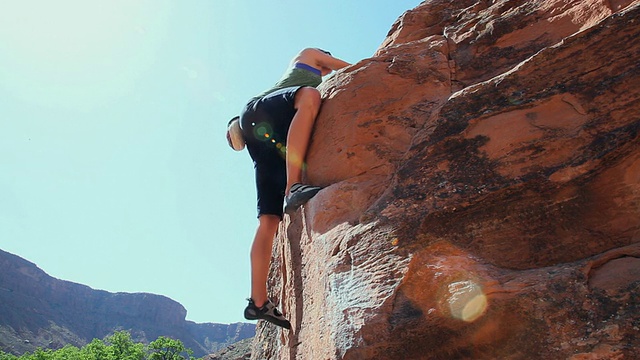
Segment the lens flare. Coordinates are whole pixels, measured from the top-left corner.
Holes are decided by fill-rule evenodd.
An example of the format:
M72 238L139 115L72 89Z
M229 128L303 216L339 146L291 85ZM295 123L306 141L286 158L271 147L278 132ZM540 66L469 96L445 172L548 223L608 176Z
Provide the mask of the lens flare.
M253 130L254 136L257 139L264 141L268 141L272 137L273 131L272 127L267 123L260 123L255 125Z
M472 281L460 281L449 284L448 288L449 293L448 302L452 316L467 322L472 322L476 320L484 314L488 306L487 299L480 285Z
M289 152L287 156L288 156L288 161L294 166L302 168L303 166L303 159L297 154L293 152Z

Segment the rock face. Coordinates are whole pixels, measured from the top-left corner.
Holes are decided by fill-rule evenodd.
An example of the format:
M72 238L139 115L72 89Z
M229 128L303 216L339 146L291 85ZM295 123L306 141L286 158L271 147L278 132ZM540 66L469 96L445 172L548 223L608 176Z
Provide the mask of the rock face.
M458 1L428 0L400 17L375 55L339 72L321 86L324 99L308 157L308 182L327 187L305 206L282 223L275 249L270 288L294 327L290 332L260 322L251 359L640 359L640 33L640 1L562 0L530 0Z
M92 289L86 286L52 278L34 264L0 249L0 350L20 355L27 351L34 351L37 347L48 348L59 348L67 344L81 347L95 338L101 339L117 330L129 330L136 341L148 342L163 336L179 339L199 357L203 356L240 340L254 336L256 327L252 324L239 323L230 325L213 323L199 324L185 320L187 312L182 305L164 296L142 293L112 293Z
M253 344L254 338L247 338L231 345L224 349L220 350L214 354L208 355L201 360L250 360L251 356L251 349Z

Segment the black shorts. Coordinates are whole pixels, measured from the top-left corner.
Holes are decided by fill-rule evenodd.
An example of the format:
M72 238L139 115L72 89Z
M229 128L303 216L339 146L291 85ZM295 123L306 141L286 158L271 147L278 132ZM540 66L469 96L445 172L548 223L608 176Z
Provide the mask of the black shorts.
M240 125L243 131L249 153L254 163L257 193L257 204L258 216L269 214L278 216L282 219L284 194L286 186L286 143L288 131L296 111L294 105L296 93L302 86L296 86L278 90L262 98L254 99L247 104L240 115Z

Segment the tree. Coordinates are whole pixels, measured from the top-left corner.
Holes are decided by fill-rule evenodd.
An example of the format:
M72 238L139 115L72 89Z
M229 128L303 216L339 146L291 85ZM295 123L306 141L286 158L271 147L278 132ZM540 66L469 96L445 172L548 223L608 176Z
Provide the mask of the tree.
M21 360L52 360L53 358L53 350L47 349L49 350L44 350L40 348L37 348L32 355L28 353L24 355L19 358Z
M193 359L192 355L193 353L191 349L187 349L181 341L161 336L158 339L150 343L148 348L150 353L148 359L151 360L189 360Z
M18 357L14 355L3 352L5 351L0 350L0 360L18 360Z
M97 339L93 339L90 343L84 346L82 350L86 360L117 360L113 352L113 347L107 345L101 340Z
M140 343L134 343L128 331L119 331L110 336L107 336L104 341L95 339L80 349L74 346L69 345L57 350L37 348L33 354L27 353L19 357L4 352L0 350L0 360L194 360L192 350L186 348L181 341L161 336L156 340L150 343L146 350L144 345Z
M144 345L140 343L134 343L131 338L131 335L126 331L118 331L104 340L111 345L109 350L107 353L107 359L120 360L143 360L145 357Z
M74 346L68 345L62 348L55 351L50 351L52 350L47 351L47 359L56 360L84 360L81 350Z

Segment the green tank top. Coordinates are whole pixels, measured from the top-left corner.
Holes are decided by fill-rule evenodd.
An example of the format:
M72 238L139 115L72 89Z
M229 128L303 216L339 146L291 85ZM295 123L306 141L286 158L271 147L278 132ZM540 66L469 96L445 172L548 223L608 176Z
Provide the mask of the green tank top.
M275 91L285 88L295 86L304 86L317 87L322 81L322 77L319 75L307 70L295 67L291 67L273 87L265 91L254 97L254 99L263 97Z

